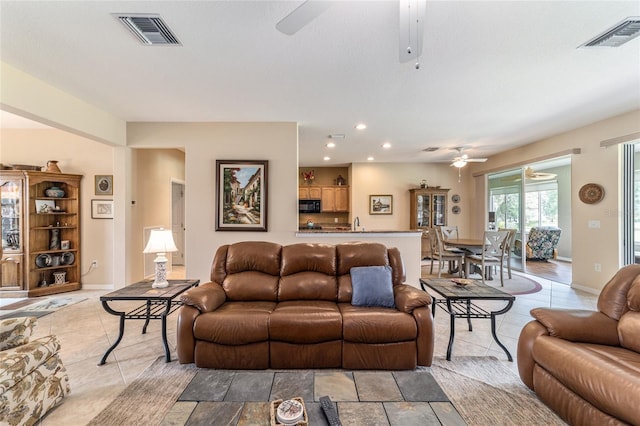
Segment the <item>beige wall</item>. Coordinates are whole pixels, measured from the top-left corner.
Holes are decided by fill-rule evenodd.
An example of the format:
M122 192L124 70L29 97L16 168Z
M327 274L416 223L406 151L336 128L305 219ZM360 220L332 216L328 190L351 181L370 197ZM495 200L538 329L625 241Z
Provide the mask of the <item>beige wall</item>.
M81 196L81 270L83 274L87 272L92 260L98 260L99 267L81 278L84 285L112 286L113 281L114 249L114 239L113 220L91 219L91 199L112 199L107 196L96 196L94 190L94 175L99 174L113 174L113 148L101 143L55 129L0 129L0 162L7 164L45 165L48 160L56 160L63 173L83 174Z
M450 189L448 203L448 225L458 226L461 235L466 235L471 231L470 222L475 213L471 202L472 196L469 189L472 184L470 176L465 167L459 183L457 169L450 167L448 163L442 164L407 163L353 163L351 171L351 185L352 189L351 206L351 212L352 218L359 216L361 226L365 226L366 230L410 230L410 198L409 189L419 187L421 180L425 179L428 186L437 186ZM369 195L389 194L393 196L393 215L369 215ZM460 206L461 213L457 215L451 214L451 198L452 194L459 194L461 201L456 205Z
M167 148L184 147L185 154L186 208L186 228L185 254L187 261L186 270L187 276L205 279L209 277L212 258L218 246L244 240L262 240L284 243L294 242L298 225L297 208L298 167L297 162L297 123L129 123L127 130L130 148ZM216 160L269 160L268 187L268 232L215 232L215 176Z
M621 267L621 250L620 229L622 217L620 194L620 182L621 170L619 146L600 148L600 142L640 131L640 110L636 110L571 131L519 148L491 157L488 162L474 167L476 193L484 194L484 171L494 171L515 165L519 165L572 148L580 148L582 153L572 156L571 189L572 223L571 227L573 260L573 286L598 293L605 283ZM578 191L585 183L596 182L604 187L606 195L600 203L589 205L582 203L578 197ZM589 220L599 220L601 225L600 229L592 229L588 227ZM486 197L477 198L477 209L483 209L486 204ZM601 272L595 272L594 263L602 264ZM475 225L476 233L482 223L477 221Z

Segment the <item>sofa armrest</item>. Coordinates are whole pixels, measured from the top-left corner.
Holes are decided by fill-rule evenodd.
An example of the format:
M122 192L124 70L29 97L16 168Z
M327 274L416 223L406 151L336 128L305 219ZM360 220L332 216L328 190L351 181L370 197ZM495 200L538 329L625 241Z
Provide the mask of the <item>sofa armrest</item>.
M19 317L0 320L0 351L2 351L29 343L30 336L32 335L37 319L34 317Z
M183 304L195 307L201 312L209 312L213 311L223 304L226 300L226 295L221 286L216 283L210 282L188 290L181 295L180 299Z
M550 336L559 338L570 341L615 346L619 346L620 344L617 328L618 321L617 321L598 311L584 310L552 309L548 308L538 308L531 310L531 315L547 329Z
M412 313L413 310L420 307L431 307L432 299L430 295L426 292L409 285L401 284L394 286L394 292L395 304L397 309L406 313Z

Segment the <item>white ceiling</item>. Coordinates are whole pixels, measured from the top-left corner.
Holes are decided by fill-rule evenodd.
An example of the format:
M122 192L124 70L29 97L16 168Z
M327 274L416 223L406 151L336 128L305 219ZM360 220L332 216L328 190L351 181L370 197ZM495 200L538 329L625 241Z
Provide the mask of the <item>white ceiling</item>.
M300 162L302 166L342 164L365 161L369 155L382 162L425 162L449 160L457 155L451 148L463 145L470 156L486 156L640 107L640 37L618 48L575 48L628 16L640 16L640 1L585 1L427 1L421 67L416 71L413 62L400 63L398 40L399 14L397 1L339 1L291 37L276 30L276 23L299 5L301 1L0 1L0 50L1 60L127 121L297 121L300 126ZM182 42L182 47L143 46L110 14L122 13L159 13ZM334 149L325 148L328 134L345 133ZM361 132L354 129L356 122L365 122L369 127ZM432 154L421 151L431 146L441 148ZM381 143L390 141L392 149L382 150ZM325 154L333 159L324 163Z

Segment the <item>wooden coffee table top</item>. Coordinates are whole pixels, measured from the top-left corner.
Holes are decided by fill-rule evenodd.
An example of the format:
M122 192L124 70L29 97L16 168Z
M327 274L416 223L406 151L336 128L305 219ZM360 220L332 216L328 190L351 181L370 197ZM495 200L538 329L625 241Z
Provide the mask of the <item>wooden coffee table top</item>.
M508 300L515 300L515 296L488 285L483 284L481 280L464 280L471 282L465 286L459 285L454 282L458 278L441 278L439 279L419 279L422 287L426 286L437 292L441 296L447 299L485 299Z

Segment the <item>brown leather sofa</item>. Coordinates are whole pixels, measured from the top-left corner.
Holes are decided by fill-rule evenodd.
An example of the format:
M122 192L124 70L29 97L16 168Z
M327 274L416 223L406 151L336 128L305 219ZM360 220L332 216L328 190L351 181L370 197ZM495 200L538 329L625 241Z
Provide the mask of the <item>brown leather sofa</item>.
M618 425L629 424L640 425L640 265L630 265L619 270L603 289L598 299L597 311L536 308L530 312L536 320L529 323L522 330L518 344L518 366L521 379L530 388L535 391L539 398L567 422L573 425Z
M235 369L295 368L397 369L413 369L416 365L431 366L433 356L434 336L430 297L428 293L404 283L405 271L399 250L376 243L358 242L334 245L320 244L296 244L285 246L269 242L241 242L219 247L213 261L210 282L189 290L180 297L184 305L179 312L177 335L177 352L180 363L195 363L197 367ZM390 289L395 307L352 306L351 267L391 266Z

